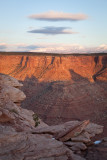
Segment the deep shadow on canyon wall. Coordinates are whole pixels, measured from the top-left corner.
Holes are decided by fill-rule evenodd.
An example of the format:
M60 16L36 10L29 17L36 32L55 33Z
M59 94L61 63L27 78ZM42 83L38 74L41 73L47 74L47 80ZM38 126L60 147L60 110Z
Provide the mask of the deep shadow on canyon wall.
M26 108L31 109L41 117L46 123L51 124L56 124L64 122L70 120L80 120L89 119L94 122L105 125L106 127L107 117L107 60L107 56L70 56L66 57L60 56L33 56L13 55L11 56L0 56L0 72L3 73L8 74L22 81L24 85L21 89L26 93L27 97L23 103L22 101L22 107Z

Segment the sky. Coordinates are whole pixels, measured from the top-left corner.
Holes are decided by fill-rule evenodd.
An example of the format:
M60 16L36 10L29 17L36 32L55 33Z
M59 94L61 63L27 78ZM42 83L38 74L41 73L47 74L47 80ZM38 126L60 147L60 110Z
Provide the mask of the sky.
M67 53L80 53L103 52L107 53L107 0L49 0L0 0L0 51L21 51L42 52L46 52Z

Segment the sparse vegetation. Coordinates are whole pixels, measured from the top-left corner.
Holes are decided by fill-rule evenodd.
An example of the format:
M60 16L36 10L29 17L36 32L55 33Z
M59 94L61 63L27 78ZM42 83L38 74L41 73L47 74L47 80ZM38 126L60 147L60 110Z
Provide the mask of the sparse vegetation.
M35 121L35 127L37 127L40 123L38 115L35 113L31 116L33 116L33 120Z
M16 114L18 114L18 111L14 109L11 109L10 112L12 112Z

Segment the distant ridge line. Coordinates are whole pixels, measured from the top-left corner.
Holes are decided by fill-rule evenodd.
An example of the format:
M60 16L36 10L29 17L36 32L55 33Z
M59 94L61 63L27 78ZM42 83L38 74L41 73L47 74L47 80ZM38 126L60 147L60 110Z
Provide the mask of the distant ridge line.
M22 55L33 56L37 56L35 55L40 56L97 56L100 55L98 56L107 55L107 53L55 53L41 52L6 52L2 51L4 52L0 51L0 55Z

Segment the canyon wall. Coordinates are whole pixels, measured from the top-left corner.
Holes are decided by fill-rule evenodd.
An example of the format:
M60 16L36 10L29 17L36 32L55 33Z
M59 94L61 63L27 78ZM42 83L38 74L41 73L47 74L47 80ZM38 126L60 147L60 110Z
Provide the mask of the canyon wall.
M107 109L107 68L107 56L97 56L97 53L96 56L37 56L21 56L23 55L0 56L0 72L3 73L8 74L20 80L23 84L22 90L23 90L27 97L22 103L21 106L24 108L31 109L39 115L46 123L51 124L57 124L71 120L80 120L89 119L94 122L104 125L105 129L104 133L106 133Z
M30 78L33 76L40 81L62 81L73 80L72 76L73 72L83 77L89 79L87 80L92 81L96 79L105 80L107 80L107 68L106 70L107 64L107 56L61 56L19 56L12 55L10 56L0 56L0 72L8 74L18 79L19 80L25 80L27 77Z

